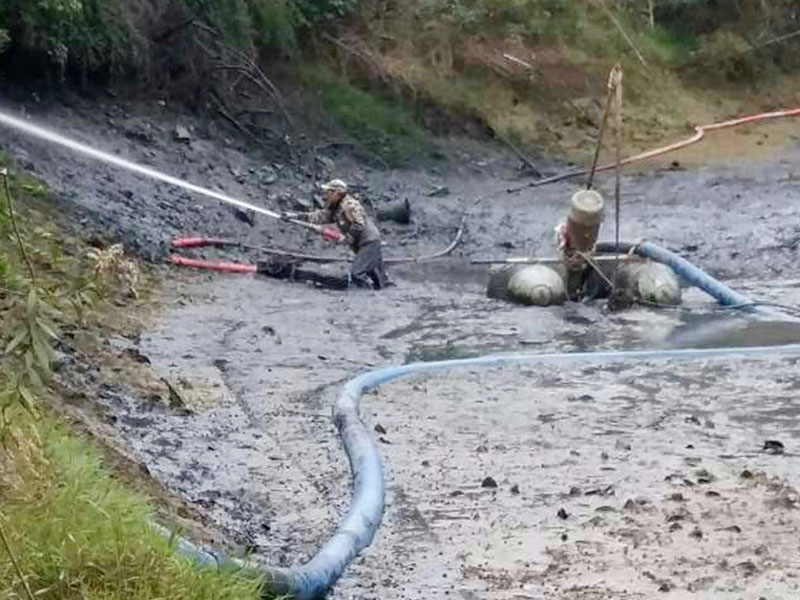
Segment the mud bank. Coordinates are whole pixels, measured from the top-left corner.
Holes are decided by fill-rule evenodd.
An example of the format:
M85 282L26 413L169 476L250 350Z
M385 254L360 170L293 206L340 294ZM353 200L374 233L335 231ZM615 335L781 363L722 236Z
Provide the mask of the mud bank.
M508 369L397 382L365 398L365 415L383 443L389 492L386 519L373 546L352 567L333 593L333 598L601 598L702 597L737 598L770 589L783 599L796 595L791 550L797 527L793 487L799 478L791 458L798 437L792 393L797 383L790 360L677 364L657 363L565 372L541 369ZM335 293L251 276L218 276L163 267L159 318L140 336L109 339L109 354L147 357L152 373L172 383L180 402L165 389L149 398L123 381L96 386L98 413L153 477L200 509L226 541L280 565L305 560L333 530L349 503L349 469L329 418L331 401L342 382L372 366L504 351L567 351L651 346L674 333L732 317L715 310L699 293L687 293L688 312L636 310L610 315L591 304L532 310L485 299L485 269L467 265L467 257L551 253L552 232L575 186L564 184L482 202L473 213L463 247L447 262L393 269L398 286L384 292ZM746 294L788 304L800 302L796 274L800 148L796 144L768 159L686 169L667 168L624 178L623 239L648 238L676 250ZM158 259L171 235L189 233L235 236L247 242L329 252L322 242L281 223L257 219L252 227L227 209L0 130L0 145L50 183L68 220L108 239L121 239L142 255ZM265 163L218 126L171 113L166 107L111 104L30 109L41 122L127 157L274 209L294 207L291 194L308 200L314 175L299 165ZM452 144L452 161L414 172L381 172L332 154L323 169L356 183L360 194L379 203L408 196L416 213L411 227L387 226L388 255L423 253L447 244L468 201L520 182L513 160L492 150ZM762 454L765 439L784 440L787 455ZM178 121L194 133L188 143L172 139Z

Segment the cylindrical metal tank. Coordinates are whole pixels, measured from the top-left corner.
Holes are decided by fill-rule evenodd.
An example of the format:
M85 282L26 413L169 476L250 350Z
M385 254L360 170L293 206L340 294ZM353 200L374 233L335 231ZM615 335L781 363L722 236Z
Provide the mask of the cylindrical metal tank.
M487 297L511 301L528 305L545 306L564 303L566 297L564 281L563 268L540 265L505 265L491 270L487 290Z
M568 249L584 252L591 252L597 240L599 229L603 219L604 202L602 196L594 190L580 190L573 195L570 204L570 209L567 220Z
M556 271L549 267L542 265L530 265L519 268L508 280L507 289L508 297L512 300L523 304L541 306L561 304L565 301L566 295L564 280Z

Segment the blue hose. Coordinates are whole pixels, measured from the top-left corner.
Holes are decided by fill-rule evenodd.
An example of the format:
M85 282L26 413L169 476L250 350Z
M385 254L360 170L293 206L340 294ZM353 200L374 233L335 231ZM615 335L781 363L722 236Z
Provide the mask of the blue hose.
M676 254L664 248L649 242L643 242L635 246L634 252L642 257L649 258L670 267L682 278L688 283L702 290L712 296L721 304L725 306L740 306L746 309L754 307L754 302L750 299L735 291L707 274Z
M334 534L311 560L305 564L287 569L268 567L225 557L197 547L185 540L178 538L177 550L202 564L216 564L248 569L261 574L265 581L265 594L290 594L297 600L316 600L322 598L359 552L370 544L382 518L385 488L382 463L377 447L360 416L360 400L364 393L385 383L408 375L461 368L484 367L516 363L561 364L570 362L597 363L658 359L687 360L727 357L746 357L800 353L800 343L782 346L609 352L567 353L536 355L494 355L475 358L418 363L390 367L364 373L348 382L333 407L333 417L348 456L354 480L353 500L349 512ZM690 283L710 294L722 304L729 306L753 306L752 302L669 251L650 243L636 245L636 253L668 265Z

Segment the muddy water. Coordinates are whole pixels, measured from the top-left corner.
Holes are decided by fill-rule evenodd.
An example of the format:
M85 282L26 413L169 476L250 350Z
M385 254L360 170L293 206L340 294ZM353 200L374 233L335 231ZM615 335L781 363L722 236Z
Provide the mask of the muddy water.
M795 597L796 495L789 487L798 481L794 363L752 360L625 365L606 369L504 369L400 381L364 398L364 415L371 426L381 425L389 491L386 519L373 546L350 568L331 596L335 598L688 598ZM350 472L329 417L331 402L345 380L373 366L501 352L590 350L698 343L698 333L711 331L716 343L778 342L795 336L781 327L754 325L714 307L696 290L686 293L684 310L605 313L599 305L574 305L534 310L485 299L486 270L466 264L469 257L551 253L552 230L575 186L566 184L484 201L474 211L463 246L447 262L393 269L398 286L384 292L335 293L252 276L220 276L163 268L162 311L155 325L138 338L111 339L111 352L135 348L179 391L186 407L171 406L167 398L143 398L123 383L103 386L97 400L118 435L153 476L203 510L230 546L250 549L269 562L286 565L306 560L333 530L349 504ZM623 239L647 238L673 248L746 293L771 302L800 305L797 266L799 148L790 145L781 155L682 170L641 171L624 180ZM2 132L0 142L51 182L63 207L86 228L126 242L143 255L159 257L170 234L198 232L238 236L246 241L325 250L319 242L284 225L262 220L247 226L226 208L198 207L190 197ZM153 107L49 107L39 116L48 123L123 155L276 208L288 208L287 194L308 195L310 178L302 169L262 161L202 122L186 146L170 140L170 127L187 119ZM375 171L335 155L337 174L357 183L361 193L377 203L409 197L416 215L412 227L385 226L389 255L423 253L447 244L468 200L519 183L513 164L497 151L452 144L453 163L411 172ZM762 454L764 439L784 440L788 456ZM490 476L498 488L480 486ZM446 186L444 197L428 195Z

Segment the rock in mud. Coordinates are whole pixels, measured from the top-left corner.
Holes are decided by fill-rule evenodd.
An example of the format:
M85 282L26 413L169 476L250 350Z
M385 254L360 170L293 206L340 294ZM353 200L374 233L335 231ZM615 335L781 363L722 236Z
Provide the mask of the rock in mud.
M236 218L252 227L256 225L256 213L251 210L245 210L236 208L234 210L234 214Z
M177 125L174 131L174 136L175 140L184 143L188 143L192 140L192 136L187 127L181 125Z
M408 199L403 200L385 208L381 209L376 212L376 217L378 221L391 221L399 224L406 225L411 222L411 207Z
M711 473L705 469L702 469L696 472L697 480L697 484L709 484L716 481L716 477Z
M481 486L482 488L486 488L493 489L498 487L496 481L491 477L486 477L482 482Z
M139 364L151 364L150 359L146 356L140 353L137 349L133 348L126 348L121 354L128 357L135 362Z
M568 396L567 401L570 402L590 402L594 401L594 396L587 394L583 394L578 396L574 395Z
M560 519L564 520L568 519L569 515L563 507L558 510L557 515Z
M763 451L768 454L775 454L773 455L783 454L785 450L784 444L780 441L776 440L766 440L763 447Z
M450 191L448 187L444 186L438 186L432 191L427 194L428 197L444 197L449 195Z
M147 124L142 126L134 125L127 128L124 132L125 137L134 141L149 144L153 142L154 140L152 128Z
M271 185L276 182L278 178L276 172L272 168L268 166L264 166L259 172L259 184L263 186L267 186Z
M324 172L329 173L333 172L336 166L334 160L326 156L321 155L317 155L316 160L319 165Z

